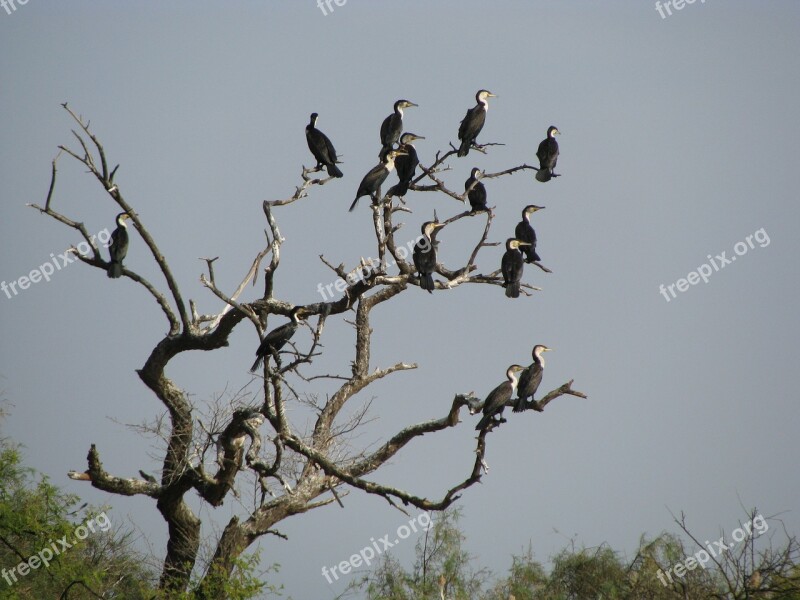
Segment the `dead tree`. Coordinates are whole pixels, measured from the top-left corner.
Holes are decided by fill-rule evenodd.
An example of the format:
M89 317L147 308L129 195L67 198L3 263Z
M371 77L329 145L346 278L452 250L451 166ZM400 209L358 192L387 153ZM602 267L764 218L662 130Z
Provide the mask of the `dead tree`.
M168 364L179 354L192 351L211 351L227 346L232 330L247 320L263 335L269 315L289 315L295 304L274 292L274 276L280 266L282 237L274 211L307 197L311 187L324 185L332 178L312 178L319 168L302 169L302 182L291 197L261 204L268 228L265 248L254 258L236 290L229 294L216 286L212 259L207 259L207 275L200 276L202 284L225 304L218 314L200 314L193 300L187 304L167 261L145 224L114 179L119 165L111 168L104 147L84 119L63 105L77 126L72 132L80 148L61 146L52 166L50 185L44 206L32 205L37 210L78 231L90 246L88 254L70 248L80 261L105 272L110 264L82 223L55 209L57 162L64 154L81 164L102 186L107 199L126 212L165 280L161 287L147 280L126 263L122 275L142 286L156 301L168 323L168 332L153 348L137 375L164 405L168 414L160 479L118 477L105 470L98 449L92 444L84 478L100 490L119 495L147 495L154 499L168 527L169 536L159 586L164 592L187 590L198 560L201 521L187 502L187 495L196 493L211 507L219 507L230 494L237 494L237 477L252 472L261 484L261 499L246 518L233 517L224 529L194 595L199 598L222 598L219 585L230 577L236 561L256 539L267 534L281 535L274 527L284 519L334 502L350 487L381 497L395 507L413 506L423 510L444 510L483 476L488 429L478 435L472 467L434 499L372 480L370 476L402 449L421 436L458 426L462 407L473 413L481 409L482 401L471 394L455 393L442 417L404 427L377 447L348 454L340 450L340 437L359 426L363 412L345 419L343 409L348 401L371 384L397 372L416 368L416 364L403 362L385 367L371 366L371 311L419 283L414 268L395 242L396 216L411 209L389 196L372 205L378 262L370 265L335 266L320 257L347 285L341 298L303 306L303 314L312 329L312 345L306 353L293 349L264 362L262 388L256 406L239 408L214 428L195 426L197 408L180 387L165 374ZM344 316L355 310L355 346L351 374L306 374L321 349L326 319ZM450 228L466 217L486 218L485 229L463 265L453 269L439 263L437 289L452 289L465 284L502 285L499 269L485 274L476 271L480 249L497 244L487 242L493 218L492 210L477 216L465 211L443 222ZM332 386L327 401L313 407L317 418L312 431L304 432L287 416L286 403L304 401L295 387L313 379L327 379ZM410 190L438 192L464 204L467 195L451 191L442 178L454 149L442 153L411 183ZM247 284L255 281L266 259L262 297L252 303L237 301ZM540 407L562 395L585 396L571 387L571 381L544 395ZM535 167L521 165L483 178L504 176ZM527 295L538 289L525 284L522 291Z

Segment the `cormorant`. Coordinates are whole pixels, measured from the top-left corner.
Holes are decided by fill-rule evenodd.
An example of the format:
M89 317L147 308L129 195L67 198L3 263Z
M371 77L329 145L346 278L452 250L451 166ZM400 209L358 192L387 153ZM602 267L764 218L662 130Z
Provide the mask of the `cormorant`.
M483 410L483 416L474 429L479 430L486 429L490 424L495 425L503 422L502 413L507 403L512 397L517 387L518 380L516 374L524 369L521 365L513 364L507 370L506 375L508 380L497 386L487 397L484 403ZM493 419L496 416L501 418L497 420Z
M419 161L415 148L412 144L414 140L426 138L412 133L402 133L400 140L400 146L398 150L407 154L399 155L395 162L395 166L399 180L398 184L394 185L387 193L391 196L404 196L407 192L410 184L415 175L415 171Z
M398 150L390 150L385 156L381 163L372 168L364 177L360 184L355 198L348 211L354 210L360 197L366 195L370 195L375 203L378 200L376 196L381 186L395 166L395 158L405 153Z
M395 101L393 113L385 118L380 129L380 138L382 146L381 154L382 158L393 146L398 140L403 129L403 124L402 120L404 108L415 107L419 105L404 99Z
M467 155L471 146L473 145L485 122L486 114L488 110L488 97L496 97L496 95L486 90L479 90L476 95L477 105L467 111L466 115L461 122L459 129L458 136L461 142L457 155L462 157Z
M515 238L530 244L529 246L523 248L522 251L525 256L525 262L530 263L537 262L541 260L536 251L536 246L537 240L535 231L530 223L530 216L535 212L544 208L536 205L527 205L522 212L522 220L516 225L515 232Z
M123 266L122 262L127 254L129 243L129 237L125 220L130 219L130 214L124 212L117 215L116 219L117 227L112 233L109 247L110 259L110 264L107 271L108 278L117 278L121 277L123 270Z
M291 317L291 321L276 328L268 333L261 342L256 352L257 358L249 372L255 372L262 364L266 360L275 353L279 352L285 344L289 341L296 331L301 320L303 320L298 313L302 310L302 306L295 306L290 313Z
M552 349L540 344L535 346L532 351L533 362L521 373L517 390L517 399L512 412L522 412L528 408L532 408L540 412L543 411L536 402L534 397L542 380L543 371L545 364L543 357L541 356L543 352L551 351ZM528 398L532 399L528 404L527 400Z
M536 179L543 182L549 181L553 177L558 177L554 172L556 166L559 153L559 147L554 135L560 135L560 131L554 126L550 126L547 131L547 137L539 145L536 153L540 164L540 170L537 172Z
M505 295L510 298L515 298L519 297L520 291L520 284L523 272L524 262L519 247L529 245L529 242L524 242L514 238L509 238L506 243L506 251L501 260L501 269L504 281L503 286L506 290Z
M469 189L468 196L472 212L485 211L489 210L486 204L487 198L487 193L484 184L478 180L483 174L478 167L472 169L470 177L465 182L465 193Z
M436 268L437 260L435 244L436 244L435 236L438 229L445 225L435 221L429 221L422 225L421 230L423 238L416 243L413 252L413 262L419 274L419 284L421 288L427 290L430 294L434 289L434 281L432 275Z
M316 122L318 118L318 113L312 113L310 117L310 121L306 128L306 137L308 146L311 152L317 161L317 169L321 166L325 166L329 176L340 178L344 175L336 165L337 161L337 155L335 149L330 140L325 134L316 128Z

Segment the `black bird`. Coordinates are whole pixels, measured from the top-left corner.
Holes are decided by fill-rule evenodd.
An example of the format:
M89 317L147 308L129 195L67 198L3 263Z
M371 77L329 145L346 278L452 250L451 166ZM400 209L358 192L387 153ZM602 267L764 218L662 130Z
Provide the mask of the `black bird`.
M466 156L481 130L485 122L486 114L488 110L488 97L496 97L496 95L486 90L479 90L476 95L476 106L468 110L460 125L458 134L461 144L457 154L460 157Z
M517 390L517 399L512 412L521 412L529 408L536 410L540 412L543 410L538 405L534 397L542 380L545 363L541 353L553 350L543 345L535 345L532 351L533 362L520 374ZM526 402L529 397L531 402Z
M316 128L316 122L318 118L318 113L312 113L310 117L310 121L306 128L306 137L308 146L311 152L317 161L317 169L321 166L325 166L329 176L340 178L344 175L336 165L337 161L337 155L335 149L330 140L325 134Z
M438 229L445 225L435 221L430 221L423 224L421 228L422 237L415 245L413 252L413 262L419 274L419 284L421 288L427 290L430 294L434 289L434 281L432 275L435 270L437 262L435 234Z
M403 108L416 107L419 105L404 99L396 101L394 105L394 112L385 118L380 129L380 138L382 146L381 157L394 147L393 146L398 140L403 129Z
M121 277L123 270L123 261L127 254L129 243L129 237L125 220L129 219L131 215L124 212L117 215L116 219L117 227L112 233L109 247L110 259L110 264L107 271L108 278L117 278Z
M522 212L522 220L516 225L515 232L515 238L530 244L521 250L525 256L525 262L530 263L537 262L541 260L536 251L537 240L535 231L530 223L530 216L536 211L546 208L534 205L527 205Z
M266 360L275 353L279 352L295 333L302 319L298 313L303 309L299 306L295 306L291 312L291 321L276 328L268 333L261 342L256 352L257 358L249 372L255 372L262 364Z
M540 170L537 172L536 179L543 182L549 181L553 177L559 176L554 172L559 154L559 148L558 143L554 136L561 133L555 126L550 126L547 131L547 137L539 145L536 153L540 164Z
M524 264L523 257L519 249L520 246L528 245L528 242L524 242L514 238L509 238L506 243L506 251L501 260L501 269L504 281L503 286L506 290L505 295L510 298L518 298L520 293L520 284L523 272Z
M426 138L412 133L402 133L400 140L400 146L398 150L405 153L405 155L399 155L395 162L395 166L399 180L398 184L389 189L388 195L393 196L404 196L408 191L409 186L415 175L416 168L419 164L419 160L415 148L412 144L414 140Z
M472 169L470 177L465 182L465 193L467 193L471 208L471 212L485 211L489 210L486 204L487 198L487 193L484 184L478 180L483 174L477 167Z
M517 373L525 368L516 364L510 366L506 371L507 380L496 387L487 397L484 403L483 410L483 416L474 429L479 430L486 429L490 424L495 425L503 422L502 415L504 409L506 405L512 397L517 387ZM493 419L496 416L500 418L497 420Z
M378 201L377 195L381 186L395 166L395 158L405 153L398 150L390 150L379 164L374 167L365 175L360 184L355 198L348 211L354 210L360 197L366 195L370 195L375 203Z

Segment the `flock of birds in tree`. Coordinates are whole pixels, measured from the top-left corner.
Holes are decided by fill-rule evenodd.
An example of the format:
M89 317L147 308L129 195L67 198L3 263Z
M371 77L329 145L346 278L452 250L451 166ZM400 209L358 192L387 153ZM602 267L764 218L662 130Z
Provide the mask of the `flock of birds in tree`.
M362 196L370 196L374 204L379 203L380 189L392 171L397 170L398 181L386 194L392 197L404 197L414 178L419 161L413 142L425 138L403 130L404 109L419 106L408 100L402 99L395 102L393 111L381 124L379 163L363 177L349 210L353 212ZM542 410L534 398L542 379L544 364L543 353L552 350L544 345L536 345L532 351L533 362L527 367L515 364L506 369L506 380L490 392L483 403L483 415L475 430L484 430L503 422L502 414L506 406L513 402L513 411ZM536 249L537 237L530 221L531 214L545 207L529 204L522 211L521 221L516 225L514 237L507 240L501 266L505 295L510 298L518 298L524 265L541 261ZM421 288L431 293L435 288L433 277L437 264L436 249L436 231L445 225L436 221L427 221L421 227L422 236L414 247L413 260ZM478 147L477 138L484 126L488 107L488 98L497 96L487 90L479 90L476 95L476 105L468 110L458 129L459 146L456 156L465 158L472 147ZM256 352L256 360L250 370L254 372L273 356L277 363L279 352L292 337L304 319L301 306L296 306L290 313L291 320L266 334ZM325 169L330 177L343 178L336 151L330 139L316 127L318 113L312 113L305 132L308 146L316 161L318 170ZM123 264L129 245L129 238L125 222L131 215L121 212L116 219L117 226L112 234L109 247L110 259L107 276L118 279L123 273ZM549 126L545 139L538 145L537 156L539 163L536 179L544 183L559 175L554 172L559 154L559 147L555 135L561 134L555 126ZM484 173L476 166L465 183L465 191L472 213L488 212L486 187L480 180ZM512 401L515 391L518 396Z

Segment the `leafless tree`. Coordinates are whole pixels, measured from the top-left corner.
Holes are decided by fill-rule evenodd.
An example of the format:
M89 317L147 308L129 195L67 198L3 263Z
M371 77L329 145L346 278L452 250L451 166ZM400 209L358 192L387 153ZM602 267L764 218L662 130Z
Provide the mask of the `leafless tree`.
M223 349L235 327L247 320L263 335L269 315L288 316L296 304L275 294L274 277L281 264L282 237L275 210L306 198L313 187L325 185L331 178L313 178L318 169L302 169L302 183L289 198L263 202L267 241L232 294L216 287L213 258L206 259L208 273L200 278L203 285L225 304L218 314L200 314L194 301L186 302L167 259L115 179L119 165L112 168L102 145L87 121L63 104L77 126L72 132L79 147L58 146L45 205L32 207L81 233L91 250L83 255L75 246L70 250L86 265L105 271L110 264L82 223L54 209L58 159L65 155L81 164L102 186L108 199L126 212L165 280L159 287L125 265L122 275L142 286L156 301L168 323L168 332L153 348L137 375L163 404L168 415L160 479L117 477L104 469L98 447L90 446L86 473L74 475L111 494L151 496L167 524L169 536L159 585L165 592L188 590L193 570L201 568L203 575L193 595L198 598L222 598L219 583L230 576L237 560L255 540L267 534L282 535L274 527L284 519L339 500L349 486L380 497L396 507L413 506L423 510L443 510L452 504L465 489L480 481L484 470L488 429L478 433L472 468L452 482L434 499L370 479L380 467L420 436L458 426L462 407L473 413L481 409L482 401L471 394L455 393L443 417L404 427L375 448L355 449L341 441L361 423L366 411L342 412L349 400L373 383L397 372L416 368L416 364L403 362L384 367L371 365L371 311L419 283L414 268L393 238L400 226L394 218L410 210L401 200L385 196L371 206L379 265L334 266L321 255L320 259L348 284L341 298L303 306L303 314L310 324L312 344L306 353L294 346L264 363L262 393L255 407L241 407L202 426L196 425L197 408L183 390L165 374L169 361L184 352ZM217 540L209 565L198 565L201 521L187 502L187 495L197 493L210 507L219 507L248 473L256 476L261 485L261 499L245 518L232 517ZM306 374L321 351L326 319L343 318L354 310L355 345L350 374ZM452 289L465 284L502 285L499 270L486 274L477 272L477 254L488 245L493 211L475 214L465 211L443 222L449 228L465 218L486 218L486 226L463 265L454 269L438 263L436 289ZM435 161L414 180L411 190L444 194L464 204L467 195L451 191L442 178L453 149L437 153ZM317 412L313 429L305 431L287 415L286 403L306 401ZM327 379L334 388L323 404L312 403L296 388L314 379ZM244 289L264 271L263 297L249 304L237 301ZM562 395L585 396L571 387L572 380L544 395L540 407ZM523 165L484 177L498 177L535 168ZM522 290L527 296L538 289L526 284Z

